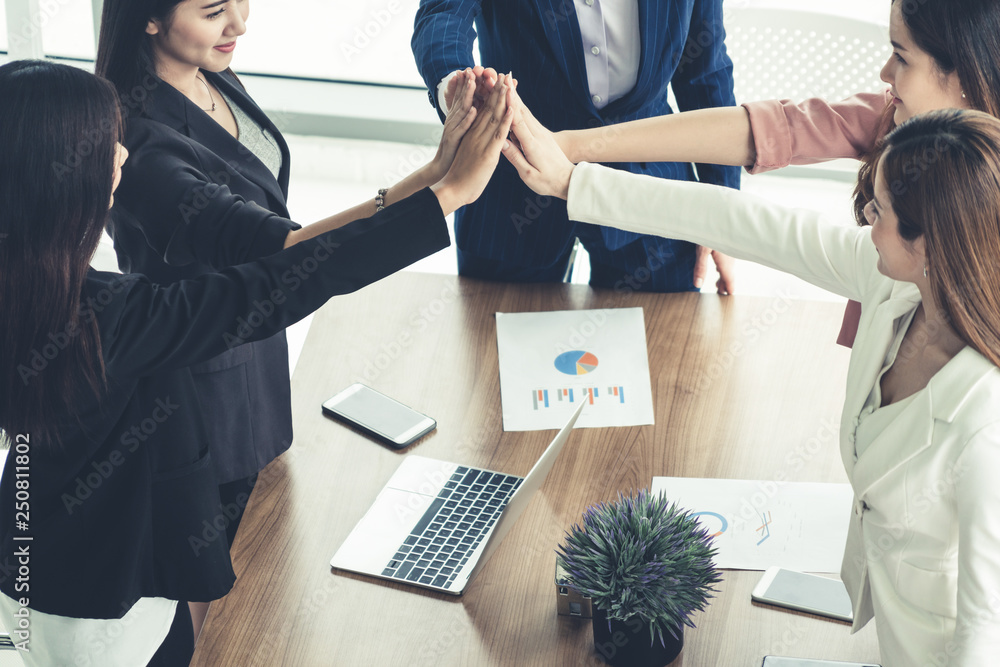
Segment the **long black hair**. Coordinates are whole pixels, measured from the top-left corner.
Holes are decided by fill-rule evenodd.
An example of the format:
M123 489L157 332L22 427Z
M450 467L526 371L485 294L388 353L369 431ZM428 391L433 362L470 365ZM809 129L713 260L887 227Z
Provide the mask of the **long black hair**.
M96 74L110 81L118 91L125 113L129 115L143 112L149 92L162 82L156 74L152 37L145 31L150 20L157 20L168 26L176 7L183 0L104 0L95 69ZM227 69L228 74L235 76L231 69Z
M104 0L96 58L95 73L111 82L117 90L127 113L144 110L149 91L159 83L155 69L155 59L150 36L145 31L150 20L159 20L167 24L175 8L183 0Z
M42 61L16 61L0 67L0 214L0 340L0 425L9 435L30 434L33 442L59 442L57 417L68 413L84 391L99 394L105 380L96 321L82 307L82 291L89 265L101 238L109 209L117 144L122 132L117 97L110 84L80 69Z

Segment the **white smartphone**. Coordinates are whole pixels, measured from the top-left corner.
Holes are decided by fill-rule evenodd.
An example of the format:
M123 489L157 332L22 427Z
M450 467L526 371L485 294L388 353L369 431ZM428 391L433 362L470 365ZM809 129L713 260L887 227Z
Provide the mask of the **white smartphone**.
M756 602L778 606L848 622L853 622L853 611L850 599L844 585L840 580L773 567L767 570L753 590L751 597Z
M347 423L357 428L396 449L403 449L436 428L435 420L360 383L355 383L328 400L322 406L323 414Z
M761 667L882 667L878 664L835 661L812 659L772 656L765 656Z

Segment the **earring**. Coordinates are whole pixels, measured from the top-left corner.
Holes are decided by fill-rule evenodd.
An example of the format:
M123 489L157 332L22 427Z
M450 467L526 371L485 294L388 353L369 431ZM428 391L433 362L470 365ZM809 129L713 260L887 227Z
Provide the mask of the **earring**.
M962 99L966 99L966 95L963 90L963 92L961 92L961 97Z
M928 276L928 270L926 265L925 263L923 270L923 276L926 277Z

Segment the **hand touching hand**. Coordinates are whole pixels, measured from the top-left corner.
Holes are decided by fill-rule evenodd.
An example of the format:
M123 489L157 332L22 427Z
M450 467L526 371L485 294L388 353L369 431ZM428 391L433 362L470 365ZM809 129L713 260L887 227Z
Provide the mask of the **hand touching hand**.
M735 261L730 257L720 252L701 246L696 247L696 259L693 282L696 288L701 288L710 271L709 260L710 255L714 262L720 276L716 284L718 294L723 295L733 294L735 286Z
M454 88L455 99L445 122L441 139L435 156L428 167L430 171L430 182L435 183L442 179L451 167L462 139L475 120L476 110L474 106L475 78L470 69L456 75L449 83L449 89Z
M516 142L510 142L503 152L505 156L517 170L521 178L532 190L541 195L567 198L570 179L575 165L567 159L556 142L553 134L538 122L514 91L511 96L515 110L512 128Z
M473 105L478 111L486 103L498 78L497 72L492 68L485 68L480 65L473 68L468 68L452 78L447 84L444 95L449 117L454 109L455 100L460 99L463 94L460 79L463 73L471 74L475 83L475 93L473 99Z
M509 99L511 91L508 76L500 75L480 113L471 108L469 112L477 117L463 138L451 167L443 179L432 187L446 215L460 207L476 200L485 188L499 160L500 152L507 140L513 118L513 112Z

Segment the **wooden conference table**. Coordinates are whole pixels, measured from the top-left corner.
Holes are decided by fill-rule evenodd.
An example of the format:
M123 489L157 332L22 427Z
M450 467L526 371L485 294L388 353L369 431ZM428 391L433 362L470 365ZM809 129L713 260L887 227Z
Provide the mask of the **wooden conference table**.
M226 599L213 603L192 665L215 667L457 665L602 665L593 647L591 620L556 615L553 550L588 505L649 485L653 475L831 482L847 481L838 455L837 432L849 351L834 345L843 310L840 304L745 296L620 294L581 286L495 284L449 276L401 273L350 296L335 298L317 313L292 381L295 440L291 449L262 472L232 552L238 581ZM543 487L484 570L460 598L331 570L330 558L408 452L525 475L555 431L503 433L494 313L643 306L656 419L655 426L575 430ZM752 604L749 594L761 573L726 570L718 597L685 634L685 648L675 665L687 667L759 667L765 654L877 662L878 652L873 625L851 637L848 625ZM355 380L364 382L438 419L438 429L400 454L322 416L320 403Z

